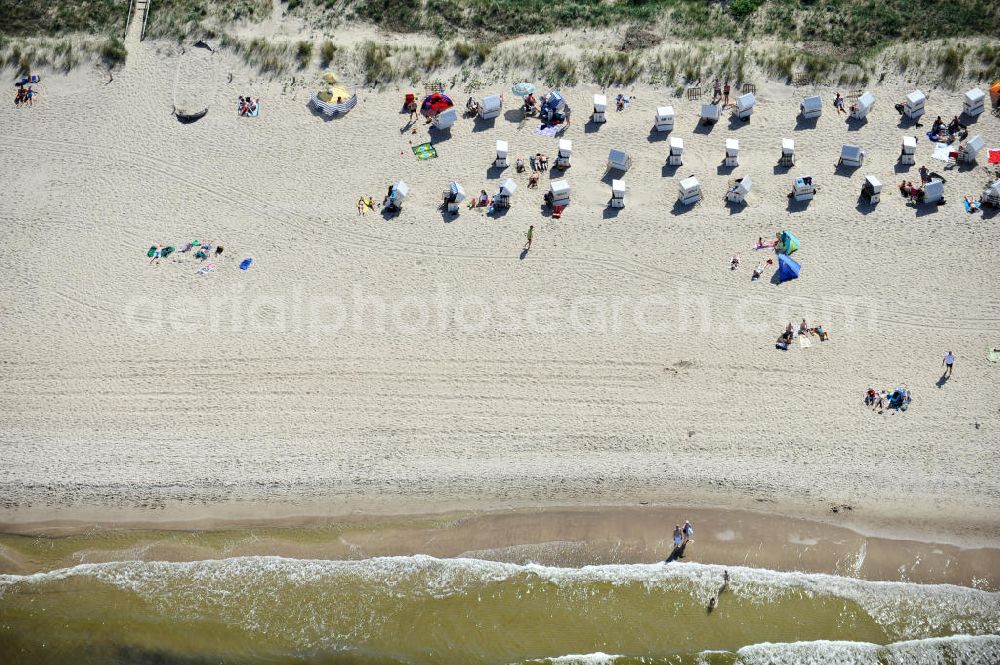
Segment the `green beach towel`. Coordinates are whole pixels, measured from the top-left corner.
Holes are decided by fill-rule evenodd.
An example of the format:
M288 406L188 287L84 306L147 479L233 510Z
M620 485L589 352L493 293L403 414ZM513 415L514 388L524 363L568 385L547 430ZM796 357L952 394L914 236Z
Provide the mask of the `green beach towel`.
M412 147L412 151L419 160L426 160L437 157L436 149L429 143L425 143Z

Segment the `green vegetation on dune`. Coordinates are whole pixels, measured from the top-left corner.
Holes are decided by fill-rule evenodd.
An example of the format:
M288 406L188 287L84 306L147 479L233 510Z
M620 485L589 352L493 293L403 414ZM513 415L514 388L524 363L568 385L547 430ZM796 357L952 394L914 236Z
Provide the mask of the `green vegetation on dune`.
M153 38L170 38L179 39L190 36L204 37L213 35L216 29L227 25L244 21L252 23L262 21L269 16L273 8L271 0L153 0L150 5L146 35Z
M456 31L470 31L499 36L544 33L564 28L606 27L625 23L657 25L676 36L691 39L771 37L789 41L821 41L835 44L847 51L860 51L898 40L911 41L973 35L1000 36L1000 4L992 0L952 0L944 5L936 0L732 0L724 4L699 0L619 0L612 2L569 0L349 0L351 17L393 30L408 32L425 31L446 34ZM313 6L331 5L339 8L340 4L314 0ZM296 5L306 11L311 5L306 1Z
M0 34L12 36L27 36L31 37L50 36L79 32L100 35L122 34L129 4L128 0L0 0Z

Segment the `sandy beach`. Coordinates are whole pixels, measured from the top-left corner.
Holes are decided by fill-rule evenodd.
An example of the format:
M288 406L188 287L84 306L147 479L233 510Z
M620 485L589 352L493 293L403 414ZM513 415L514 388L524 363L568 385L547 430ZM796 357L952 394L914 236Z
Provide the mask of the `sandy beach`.
M9 530L51 520L189 520L216 516L393 514L591 505L752 509L831 522L873 533L974 546L997 546L1000 367L986 361L986 350L1000 343L996 212L965 214L962 196L978 196L991 176L984 165L944 169L922 129L902 128L892 104L916 86L902 80L873 86L876 104L865 125L847 125L830 104L834 91L758 81L758 106L749 124L724 118L708 131L698 125L699 104L647 86L606 92L636 95L630 107L599 127L586 123L594 87L562 90L572 109L571 203L560 220L550 218L541 202L554 170L532 191L512 160L541 152L554 160L557 139L537 135L502 82L473 94L506 93L504 113L493 123L461 119L447 135L407 129L402 96L421 87L359 91L359 105L346 117L326 122L305 107L315 80L267 81L226 53L143 43L111 81L95 69L47 77L32 108L3 107L0 164L8 186L0 227L0 446L0 520ZM450 180L492 194L506 176L519 183L509 212L493 219L479 209L444 215L437 207ZM799 236L802 277L784 284L750 280L751 267L772 255L753 246L785 229ZM945 206L913 208L895 190L923 164L945 176ZM145 255L151 245L183 246L195 240L225 247L210 275L195 274L205 264L180 251L154 266ZM666 168L667 135L650 132L655 107L669 103L677 110L675 135L685 139L684 166ZM358 215L358 196L381 197L398 178L412 186L401 216ZM625 208L613 215L605 163L612 147L631 153ZM865 388L909 387L915 400L906 413L875 413L861 403ZM773 346L786 324L804 319L829 329L830 340L783 352ZM961 111L961 91L927 89L929 122ZM802 174L815 177L820 191L807 207L790 206L785 194ZM745 209L723 204L729 180L748 174L755 184ZM825 99L816 127L796 122L800 97L816 92ZM678 179L698 177L705 199L691 208L676 205ZM857 143L868 153L864 167L846 171L835 167L843 143ZM886 185L877 207L858 204L862 181L872 173ZM895 164L903 134L918 135L917 165L905 169ZM969 129L1000 148L1000 121L986 113ZM262 99L259 119L236 117L236 98L243 93ZM172 107L208 106L205 118L186 126L170 116ZM777 166L782 138L795 138L798 160L790 171ZM510 141L511 167L491 170L496 140ZM740 166L721 167L726 138L740 140ZM953 378L941 383L942 357L951 349L957 357ZM410 148L432 141L439 157L418 162ZM535 227L533 248L521 255L528 225ZM461 106L469 93L450 91Z

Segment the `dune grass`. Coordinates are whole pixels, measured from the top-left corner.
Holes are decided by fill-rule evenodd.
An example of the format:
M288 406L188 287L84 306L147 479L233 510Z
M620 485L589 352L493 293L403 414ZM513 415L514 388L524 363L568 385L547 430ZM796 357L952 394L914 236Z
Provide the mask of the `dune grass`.
M129 0L53 0L49 2L42 0L0 0L0 34L12 36L54 36L78 32L97 35L121 35L124 29Z

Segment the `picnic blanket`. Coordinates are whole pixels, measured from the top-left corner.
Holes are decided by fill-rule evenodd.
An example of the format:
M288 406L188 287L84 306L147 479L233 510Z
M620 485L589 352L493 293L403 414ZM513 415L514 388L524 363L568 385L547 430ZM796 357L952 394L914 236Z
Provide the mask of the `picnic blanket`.
M988 150L988 163L993 164L1000 164L1000 150Z
M806 335L800 335L798 336L800 348L807 348L811 346L811 342Z
M558 126L544 126L544 125L535 130L536 135L545 136L551 138L555 137L559 130Z
M436 150L431 143L425 143L412 147L412 151L418 160L426 160L438 157Z
M946 162L949 161L949 154L951 151L950 145L943 143L937 143L934 151L932 155L933 159Z

